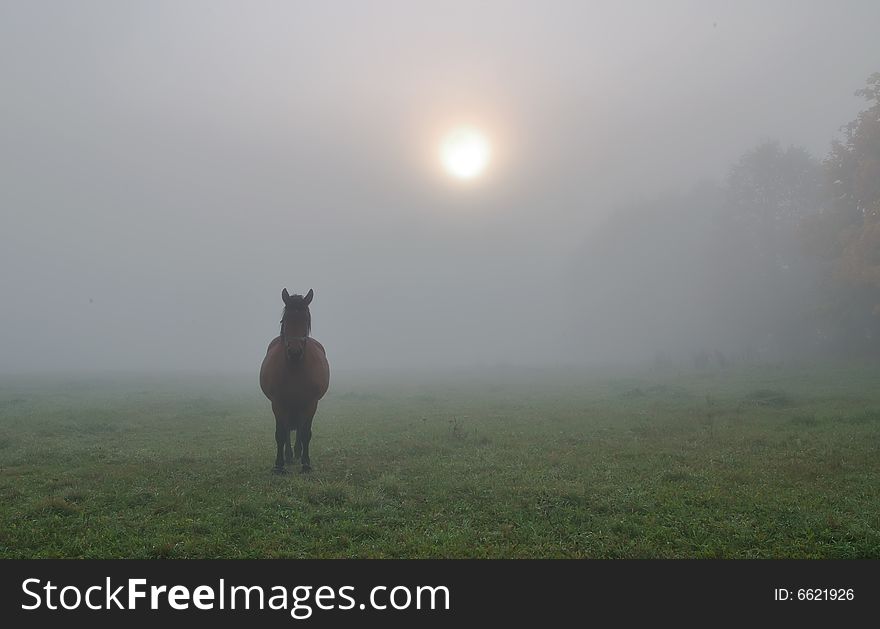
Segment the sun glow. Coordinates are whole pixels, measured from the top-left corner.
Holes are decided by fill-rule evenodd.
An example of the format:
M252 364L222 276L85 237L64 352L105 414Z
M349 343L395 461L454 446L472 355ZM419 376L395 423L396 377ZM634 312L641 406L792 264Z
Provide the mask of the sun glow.
M465 180L476 178L484 172L489 162L491 154L489 142L482 133L472 127L459 127L446 134L441 142L439 153L441 162L448 173L457 178Z

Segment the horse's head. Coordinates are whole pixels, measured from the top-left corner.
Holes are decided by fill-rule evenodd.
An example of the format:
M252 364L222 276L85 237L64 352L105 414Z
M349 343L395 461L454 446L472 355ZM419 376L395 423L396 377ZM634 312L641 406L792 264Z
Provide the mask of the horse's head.
M285 287L282 292L282 298L285 306L281 322L281 336L288 360L295 362L301 359L305 350L307 339L310 332L311 322L309 307L314 295L313 290L310 289L306 295L290 295Z

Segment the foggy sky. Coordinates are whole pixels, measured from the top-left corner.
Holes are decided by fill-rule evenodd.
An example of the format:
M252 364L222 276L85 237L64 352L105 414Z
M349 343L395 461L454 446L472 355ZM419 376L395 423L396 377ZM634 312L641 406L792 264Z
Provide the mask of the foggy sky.
M587 333L577 325L564 269L600 219L625 203L691 186L704 178L720 180L740 154L768 137L803 146L819 158L864 104L852 95L880 65L879 2L396 2L19 2L0 5L0 372L142 370L257 371L268 341L278 333L282 287L299 294L314 288L313 335L325 344L332 368L579 363L597 359L572 338ZM459 121L485 128L497 155L485 179L463 187L441 174L434 157L437 134Z

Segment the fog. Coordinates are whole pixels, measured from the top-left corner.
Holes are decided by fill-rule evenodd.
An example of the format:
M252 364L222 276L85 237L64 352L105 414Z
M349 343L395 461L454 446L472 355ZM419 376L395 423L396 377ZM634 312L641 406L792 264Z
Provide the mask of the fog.
M685 361L701 352L774 357L804 343L779 341L780 312L766 297L794 290L785 303L795 310L808 294L809 279L754 285L749 257L721 251L727 239L722 208L731 205L731 168L767 140L821 159L866 103L853 95L880 66L880 2L376 2L362 3L202 2L5 2L0 7L0 364L1 372L182 370L256 373L269 341L279 332L282 287L295 294L314 289L312 334L325 344L332 369L579 365L621 361ZM462 185L443 173L436 159L437 138L450 126L466 122L482 129L492 143L493 157L485 176ZM820 211L822 191L802 208L805 215ZM781 255L799 255L795 246L780 245Z

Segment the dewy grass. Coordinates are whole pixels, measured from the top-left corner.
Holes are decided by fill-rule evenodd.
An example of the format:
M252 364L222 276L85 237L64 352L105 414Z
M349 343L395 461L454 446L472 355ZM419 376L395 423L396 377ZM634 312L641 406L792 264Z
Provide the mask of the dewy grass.
M877 367L820 368L727 370L723 373L668 376L654 372L615 377L575 372L529 372L395 377L337 376L314 421L313 474L273 476L274 441L272 413L251 378L57 380L16 378L0 381L0 557L753 557L880 558L880 396Z

